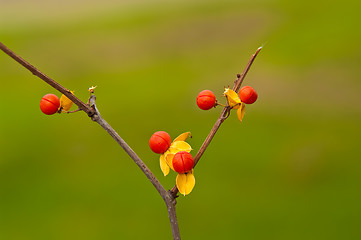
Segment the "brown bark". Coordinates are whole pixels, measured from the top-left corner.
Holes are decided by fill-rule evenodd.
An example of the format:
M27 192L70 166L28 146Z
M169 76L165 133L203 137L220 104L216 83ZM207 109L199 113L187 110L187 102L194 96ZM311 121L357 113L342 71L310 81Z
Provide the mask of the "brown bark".
M196 165L209 145L221 125L225 120L229 116L231 108L229 106L225 106L222 111L219 117L208 135L194 158L195 163L195 167ZM233 90L237 93L252 64L260 51L261 51L262 47L261 47L256 50L256 51L251 57L248 63L242 73L237 75L237 79L235 80ZM175 185L171 191L174 197L178 194L178 190L176 185Z
M176 213L176 201L178 190L176 186L171 191L166 191L165 189L147 166L131 148L107 122L103 119L98 110L95 102L96 98L94 94L90 98L90 106L79 99L67 89L40 71L35 67L26 61L0 42L0 49L31 72L33 74L44 80L48 84L66 96L72 101L94 121L98 123L103 129L109 133L112 137L124 150L143 172L156 189L166 204L174 240L180 240L180 235ZM216 122L194 158L196 165L209 145L221 125L230 113L230 106L225 106ZM244 70L243 73L238 75L234 85L233 90L237 92L239 89L254 60L261 49L261 46L252 56Z
M95 95L90 96L90 101L91 105L86 104L80 100L73 94L68 90L52 79L41 72L36 68L16 54L0 42L0 49L23 66L35 75L43 80L55 89L67 96L71 100L78 106L80 110L85 111L92 120L96 122L113 137L113 138L124 150L143 172L156 189L165 202L167 209L170 221L173 237L174 240L180 240L180 236L176 213L176 200L171 193L165 190L165 189L147 166L139 157L130 147L119 135L101 116L96 106L95 99L96 99Z

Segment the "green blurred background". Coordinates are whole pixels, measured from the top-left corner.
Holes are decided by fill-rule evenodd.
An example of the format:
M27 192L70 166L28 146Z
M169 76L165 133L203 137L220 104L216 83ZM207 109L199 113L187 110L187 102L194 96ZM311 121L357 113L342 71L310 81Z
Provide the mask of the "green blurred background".
M189 142L196 151L200 146L219 115L221 108L201 112L195 104L197 93L204 89L211 89L222 103L223 86L232 85L237 73L241 72L252 54L259 46L265 45L244 82L257 90L260 99L254 104L248 106L243 123L239 123L234 112L222 126L195 170L197 184L190 196L178 198L178 217L182 239L361 239L361 156L359 148L361 131L360 34L360 2L355 0L336 3L328 1L192 1L132 0L124 1L64 0L60 1L32 0L0 0L0 41L67 88L76 91L77 96L86 102L89 86L96 85L97 104L103 116L141 157L168 190L174 186L176 174L164 178L159 168L159 156L149 151L148 140L153 132L165 129L172 137L189 130L193 136ZM46 116L40 112L39 103L42 96L48 93L58 93L0 51L1 112L0 125L0 239L55 239L111 240L116 239L171 239L171 232L165 205L149 181L109 135L83 113Z

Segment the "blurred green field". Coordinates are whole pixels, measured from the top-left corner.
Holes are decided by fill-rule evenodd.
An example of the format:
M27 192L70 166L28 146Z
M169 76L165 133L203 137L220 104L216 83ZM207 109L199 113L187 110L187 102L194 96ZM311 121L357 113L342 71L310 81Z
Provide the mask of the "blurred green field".
M97 104L103 116L142 158L165 187L172 188L176 177L174 173L164 178L159 168L158 157L148 148L148 139L154 131L163 130L169 132L172 138L185 131L191 131L193 136L189 142L196 152L221 112L219 108L206 112L198 109L195 102L198 91L211 89L222 103L223 86L232 85L237 73L241 72L252 54L259 46L265 45L244 82L257 90L259 98L255 104L248 106L243 123L239 124L234 112L223 125L195 170L196 186L191 194L178 200L178 217L182 239L272 239L277 240L318 239L361 239L361 155L359 150L361 131L361 56L359 24L361 20L359 1L346 1L337 4L324 1L189 1L138 0L134 1L90 1L0 0L0 41L67 88L75 91L77 96L86 101L89 87L96 84ZM171 231L164 203L148 180L109 135L83 113L46 116L40 112L39 103L42 96L49 92L59 94L0 51L1 112L0 123L0 239L8 240L72 239L99 240L128 239L171 239Z

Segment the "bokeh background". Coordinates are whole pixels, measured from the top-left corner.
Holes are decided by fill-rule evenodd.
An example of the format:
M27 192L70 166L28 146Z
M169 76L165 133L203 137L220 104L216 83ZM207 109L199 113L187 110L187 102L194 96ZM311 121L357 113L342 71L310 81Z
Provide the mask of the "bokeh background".
M190 196L178 198L178 217L182 239L361 239L361 156L359 148L361 135L360 26L360 1L275 1L152 0L104 1L86 0L0 0L0 41L84 100L88 98L88 87L96 85L97 104L103 116L142 158L166 188L173 188L176 174L163 177L158 164L159 156L149 151L148 140L153 132L163 130L169 132L172 138L185 131L191 131L193 136L189 143L197 151L222 110L201 111L194 103L198 92L204 89L211 89L222 103L223 86L232 85L237 73L241 72L252 54L259 46L264 45L244 83L255 88L259 95L258 102L248 106L243 123L239 123L234 112L222 126L195 170L197 184ZM164 203L151 184L131 160L101 127L94 123L83 113L46 116L40 112L39 103L42 96L48 93L58 93L0 51L0 110L0 239L8 240L73 239L97 240L130 239L171 239L171 231Z

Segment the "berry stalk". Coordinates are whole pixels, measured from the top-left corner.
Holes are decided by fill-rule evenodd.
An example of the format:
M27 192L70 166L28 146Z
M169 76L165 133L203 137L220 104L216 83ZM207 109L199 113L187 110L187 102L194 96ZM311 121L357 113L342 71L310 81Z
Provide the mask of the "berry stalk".
M208 135L194 158L194 168L200 159L212 140L221 125L227 117L231 108L229 106L225 106L227 107L224 107L219 117ZM238 93L239 87L240 89L242 83L259 52L261 51L262 47L259 47L256 51L251 57L248 63L242 73L237 75L237 79L235 80L233 90ZM177 186L174 186L171 191L171 192L175 197L177 195L178 191Z

